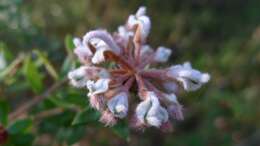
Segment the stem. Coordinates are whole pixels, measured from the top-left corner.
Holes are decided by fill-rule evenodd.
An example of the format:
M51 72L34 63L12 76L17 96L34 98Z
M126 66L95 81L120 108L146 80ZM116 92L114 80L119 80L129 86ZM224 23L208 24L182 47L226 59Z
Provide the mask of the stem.
M33 99L29 101L19 107L13 112L9 115L9 118L11 121L14 120L29 110L34 106L41 102L42 100L46 98L52 93L59 88L65 83L66 83L68 79L66 78L62 80L61 81L54 84L49 88L41 95L36 96L32 98Z

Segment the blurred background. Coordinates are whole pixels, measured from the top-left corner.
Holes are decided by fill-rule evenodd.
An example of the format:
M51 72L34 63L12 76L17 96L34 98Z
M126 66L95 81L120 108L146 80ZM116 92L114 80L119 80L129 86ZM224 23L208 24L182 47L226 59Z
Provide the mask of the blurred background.
M125 146L251 146L260 146L260 0L254 0L132 0L24 0L0 0L0 7L0 145L13 146ZM198 91L179 95L179 99L185 109L185 121L173 121L174 129L173 133L163 133L158 130L151 128L142 133L129 129L125 120L112 128L105 127L98 122L98 113L90 109L86 96L86 91L72 88L64 80L66 73L78 63L72 52L73 45L71 43L72 36L83 36L87 31L99 28L106 28L111 32L116 30L118 25L124 24L129 14L133 14L141 5L146 6L152 21L152 29L148 42L154 47L162 45L172 48L173 54L168 65L181 63L185 61L190 61L196 69L210 73L212 77L211 81ZM19 113L30 104L35 105L24 112Z

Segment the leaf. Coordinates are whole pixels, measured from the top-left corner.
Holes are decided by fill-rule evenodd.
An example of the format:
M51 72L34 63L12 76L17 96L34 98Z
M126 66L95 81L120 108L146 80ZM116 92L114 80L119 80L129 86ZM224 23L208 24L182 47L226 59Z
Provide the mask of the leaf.
M52 97L47 99L57 106L60 107L67 109L72 109L70 108L76 107L74 105L68 102L66 102L66 100L61 99L57 97Z
M0 101L0 126L1 124L5 126L6 126L8 122L8 117L9 107L7 102L5 101Z
M126 121L121 121L119 122L112 128L114 132L115 133L120 137L128 141L130 140L129 137L129 132L130 134L129 130L128 125Z
M5 69L0 71L0 81L4 79L5 79L5 77L9 75L9 72L10 74L13 70L17 69L17 66L24 60L25 56L22 54L18 56L11 64L6 67L5 68Z
M44 65L49 74L56 80L58 80L58 74L54 67L49 61L47 57L41 52L37 50L34 50L34 51L38 56L40 60Z
M24 68L24 70L25 76L30 85L32 89L35 93L40 93L42 91L43 87L42 80L43 78L35 64L33 63L30 56L28 56L25 61Z
M99 117L100 117L100 113L89 107L87 108L86 108L81 112L80 112L77 114L76 115L73 120L72 124L73 126L78 125L88 124L94 122L98 121Z
M32 125L32 120L30 119L21 119L23 120L18 120L13 123L8 129L8 133L12 135L17 134L23 133L27 132L27 131Z
M73 39L71 35L66 35L65 40L65 44L66 50L69 56L73 54L73 50L75 47L73 41Z

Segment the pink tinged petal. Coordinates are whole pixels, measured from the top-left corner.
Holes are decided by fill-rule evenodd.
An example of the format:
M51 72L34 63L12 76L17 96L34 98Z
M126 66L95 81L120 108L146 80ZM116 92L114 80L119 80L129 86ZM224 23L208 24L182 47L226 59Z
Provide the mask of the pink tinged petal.
M167 109L170 116L178 120L184 120L183 111L183 109L181 105L179 104L173 104L169 106L168 107Z
M171 49L163 47L159 47L156 51L155 53L154 60L154 61L159 62L163 62L161 63L166 62L167 62L172 52Z
M90 59L93 54L87 46L83 45L83 44L79 38L74 38L73 42L76 47L74 51L74 53L78 56L79 60L83 63L85 63L89 62Z
M99 94L106 92L109 88L109 85L110 79L102 78L100 79L99 79L95 82L96 81L88 80L87 83L87 87L89 91L88 96L91 96Z
M196 70L191 67L190 63L185 63L182 65L177 65L170 67L168 71L167 76L175 79L182 83L183 86L186 91L193 91L198 89L204 84L208 82L210 78L210 75L207 73L201 73L200 71Z
M115 125L117 121L113 114L109 111L104 111L101 116L99 120L101 122L105 124L105 126L114 126Z
M127 93L123 92L120 92L120 93L116 95L108 101L107 105L109 110L113 113L115 117L122 118L126 117L127 116L128 108L128 97Z
M160 130L163 132L168 133L173 131L173 127L170 121L168 121L164 123L160 126Z
M92 107L98 110L98 111L102 111L104 109L105 105L105 100L103 96L101 95L94 95L89 97L89 101L91 106Z

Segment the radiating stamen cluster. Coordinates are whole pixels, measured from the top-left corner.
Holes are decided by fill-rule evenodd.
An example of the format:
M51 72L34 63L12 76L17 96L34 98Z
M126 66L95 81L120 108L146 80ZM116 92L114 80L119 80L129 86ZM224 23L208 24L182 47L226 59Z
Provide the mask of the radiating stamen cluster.
M104 123L108 126L113 126L118 120L126 117L129 113L133 119L131 124L137 128L143 128L152 126L160 128L170 128L169 116L178 120L183 120L182 107L177 99L176 94L180 87L187 91L193 91L198 89L204 84L208 82L210 78L209 74L201 72L192 68L189 62L179 65L174 65L168 68L162 69L150 68L160 63L165 63L171 55L171 49L161 46L154 51L146 42L151 26L150 18L146 14L146 7L140 7L135 15L130 15L125 25L118 27L118 31L112 34L104 30L94 30L89 32L81 39L75 37L74 42L76 47L74 51L82 64L82 66L70 72L68 76L73 86L88 89L88 95L91 106L101 112L100 121ZM135 107L135 101L140 103ZM138 92L135 95L129 93ZM130 99L132 103L129 103ZM129 110L135 108L135 110Z

